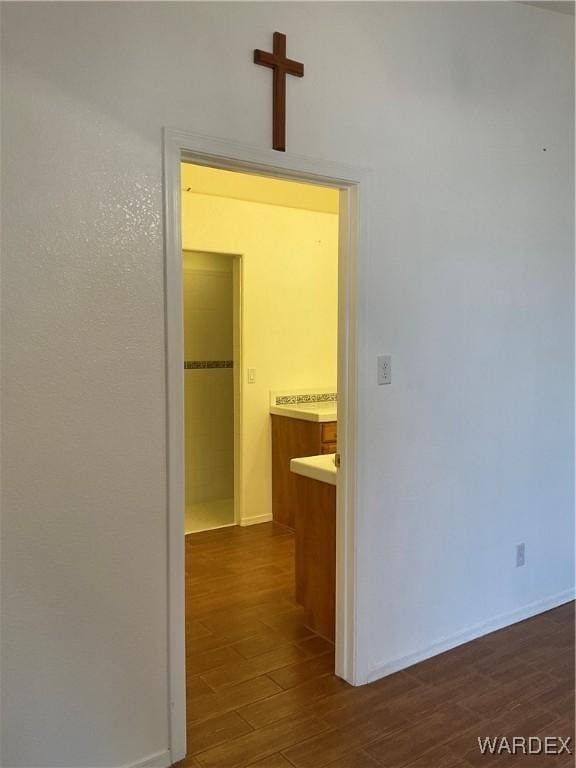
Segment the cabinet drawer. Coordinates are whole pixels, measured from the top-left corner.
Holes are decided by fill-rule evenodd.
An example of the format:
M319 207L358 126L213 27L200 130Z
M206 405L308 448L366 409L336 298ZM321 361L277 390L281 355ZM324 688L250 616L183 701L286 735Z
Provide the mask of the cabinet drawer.
M337 422L327 422L322 424L322 443L335 442L337 439Z
M337 443L335 442L331 442L329 443L323 443L321 446L321 454L325 454L336 453L337 449Z

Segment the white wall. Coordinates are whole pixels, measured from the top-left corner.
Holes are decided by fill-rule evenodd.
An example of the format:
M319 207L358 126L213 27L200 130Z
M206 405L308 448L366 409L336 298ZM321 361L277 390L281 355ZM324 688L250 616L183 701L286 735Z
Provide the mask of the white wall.
M338 216L333 213L185 192L182 196L182 239L184 248L238 254L241 265L241 362L236 355L239 396L240 454L237 468L240 523L244 525L263 522L272 516L272 457L270 407L270 391L335 388L337 376L338 245ZM252 385L247 383L247 368L256 369L256 381Z
M253 47L269 48L274 29L288 34L288 55L306 63L306 77L288 82L288 150L373 168L374 194L370 202L370 248L360 263L359 583L360 589L359 663L362 673L524 606L568 597L573 581L573 252L573 71L571 18L515 3L220 4L164 3L10 3L2 6L3 349L2 666L3 766L123 766L167 749L165 411L160 128L169 125L269 147L271 73L252 64ZM394 355L392 387L375 387L375 355L383 350ZM514 545L526 541L527 567L514 569Z

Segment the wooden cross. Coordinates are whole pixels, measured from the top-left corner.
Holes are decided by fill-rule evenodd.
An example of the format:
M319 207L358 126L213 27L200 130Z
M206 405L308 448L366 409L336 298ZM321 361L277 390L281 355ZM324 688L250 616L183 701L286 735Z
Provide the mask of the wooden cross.
M273 149L284 152L286 148L286 75L288 74L302 78L304 74L304 67L302 63L286 58L286 35L274 31L273 42L273 53L266 52L258 49L254 50L254 63L273 69Z

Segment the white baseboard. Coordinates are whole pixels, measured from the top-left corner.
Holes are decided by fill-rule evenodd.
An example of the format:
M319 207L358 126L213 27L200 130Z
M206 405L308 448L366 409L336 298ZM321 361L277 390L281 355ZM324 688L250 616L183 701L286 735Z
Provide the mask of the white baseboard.
M165 750L147 756L133 763L122 766L122 768L169 768L172 764L171 755L170 750Z
M249 517L244 517L241 519L239 524L243 527L272 521L272 514L265 514Z
M575 599L575 591L571 589L498 616L457 633L414 653L378 664L368 672L366 682L369 683L406 668L468 642L508 626L532 617Z

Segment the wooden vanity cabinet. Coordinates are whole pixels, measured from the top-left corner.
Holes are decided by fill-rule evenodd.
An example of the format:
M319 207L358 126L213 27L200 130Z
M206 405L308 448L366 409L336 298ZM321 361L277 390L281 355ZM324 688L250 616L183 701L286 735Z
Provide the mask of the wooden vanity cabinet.
M295 529L295 512L297 505L296 477L290 470L290 459L336 452L337 440L337 422L318 422L271 414L272 426L272 511L274 521L290 528Z
M296 511L295 527L295 598L304 608L304 623L310 630L333 642L335 637L336 549L336 486L295 474L296 482L296 491L299 501Z

